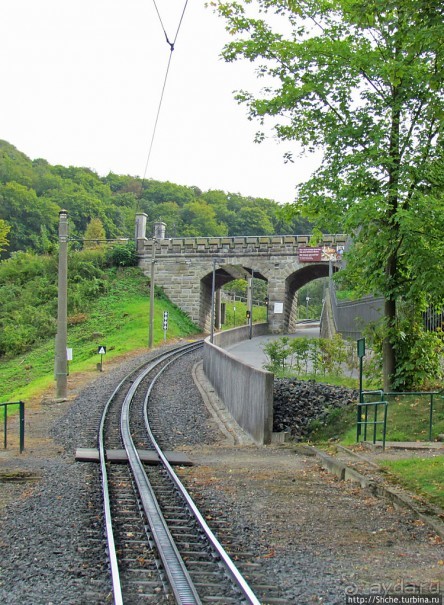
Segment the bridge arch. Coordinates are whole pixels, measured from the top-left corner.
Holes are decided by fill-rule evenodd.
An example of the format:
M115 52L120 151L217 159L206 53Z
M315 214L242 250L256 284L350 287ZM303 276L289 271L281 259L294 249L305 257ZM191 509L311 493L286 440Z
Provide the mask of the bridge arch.
M214 264L214 272L216 311L217 318L217 310L220 306L221 294L221 288L232 281L239 279L244 279L248 281L253 277L256 279L268 280L258 271L255 272L252 267L223 263L223 259L218 259ZM213 295L213 267L211 271L200 279L200 316L199 325L203 327L206 331L211 331L211 303Z
M283 331L290 334L296 330L297 312L297 291L310 282L317 279L328 277L330 270L330 263L323 263L311 263L303 266L297 269L286 278L285 286L286 294L285 298L287 303L284 309ZM338 268L331 264L332 271L336 271Z

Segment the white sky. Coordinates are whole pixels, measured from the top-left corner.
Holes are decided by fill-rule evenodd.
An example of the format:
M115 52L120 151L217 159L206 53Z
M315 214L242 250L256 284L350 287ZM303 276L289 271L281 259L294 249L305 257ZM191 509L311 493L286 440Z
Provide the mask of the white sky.
M43 158L54 164L86 166L105 176L109 171L143 177L170 50L166 41L152 0L0 0L0 138L8 141L31 158ZM252 141L260 125L247 119L245 106L238 106L233 97L233 91L242 88L250 90L258 87L251 63L226 64L218 57L222 48L229 39L222 20L204 6L204 0L189 0L174 51L152 153L146 177L186 185L196 185L203 190L216 189L289 202L293 200L295 185L307 178L317 163L312 157L284 165L282 155L287 151L298 152L295 145L279 143L271 138L259 145ZM174 38L185 0L156 0L170 40Z

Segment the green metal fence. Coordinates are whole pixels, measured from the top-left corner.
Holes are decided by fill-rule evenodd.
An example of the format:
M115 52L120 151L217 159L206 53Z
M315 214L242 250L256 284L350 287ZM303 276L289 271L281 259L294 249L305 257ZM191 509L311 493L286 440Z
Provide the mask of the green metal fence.
M357 409L357 443L362 435L364 441L367 441L368 427L372 427L372 440L375 445L378 433L377 429L380 427L382 430L382 444L383 450L385 450L387 423L387 413L388 403L385 399L383 391L360 391L360 400ZM382 406L382 420L378 409ZM371 400L365 401L366 397Z
M390 392L380 391L360 391L360 400L357 407L357 443L362 439L366 441L368 437L368 428L373 429L372 434L373 444L377 439L383 441L383 448L387 439L394 441L414 441L421 442L434 440L434 426L436 417L441 425L444 417L444 391ZM379 410L383 407L382 415ZM435 432L439 432L436 427Z
M23 401L14 402L0 403L0 409L3 408L3 417L4 449L8 448L7 447L8 419L8 411L13 411L15 412L18 407L19 413L19 425L20 447L20 453L22 453L24 449L25 427L25 405Z
M412 440L421 441L433 441L434 416L437 410L438 404L444 411L444 402L443 391L418 391L414 392L387 392L385 395L389 402L389 406L400 405L398 406L409 405L411 412L416 411L415 418L412 424L416 427L416 432L412 429Z

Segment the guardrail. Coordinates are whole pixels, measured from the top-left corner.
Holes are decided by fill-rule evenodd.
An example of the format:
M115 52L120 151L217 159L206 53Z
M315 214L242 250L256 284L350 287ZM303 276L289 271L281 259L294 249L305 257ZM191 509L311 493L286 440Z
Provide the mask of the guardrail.
M8 415L8 406L14 406L14 409L17 405L19 409L19 425L20 447L20 453L22 453L24 449L25 423L25 405L23 401L14 402L0 403L0 408L4 408L3 411L4 416L3 420L4 444L4 449L7 449Z

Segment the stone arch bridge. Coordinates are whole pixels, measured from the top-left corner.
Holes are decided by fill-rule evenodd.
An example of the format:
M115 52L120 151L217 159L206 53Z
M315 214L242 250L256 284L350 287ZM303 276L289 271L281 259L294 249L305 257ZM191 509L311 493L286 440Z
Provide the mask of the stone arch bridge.
M309 247L310 236L298 235L272 236L164 238L165 223L156 223L154 237L146 238L146 215L141 213L136 216L136 237L139 265L146 274L150 274L154 262L155 284L163 288L170 300L187 313L194 322L207 332L211 329L211 304L213 296L213 274L216 306L220 300L220 288L234 279L245 278L250 282L252 276L268 282L269 311L268 316L270 331L274 333L290 333L295 330L297 301L296 291L312 280L329 275L330 268L339 261L347 239L346 235L325 235L317 247Z

